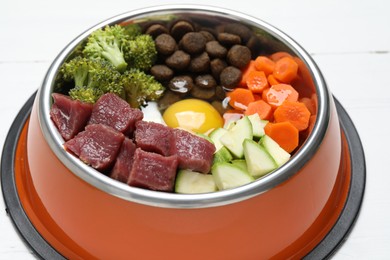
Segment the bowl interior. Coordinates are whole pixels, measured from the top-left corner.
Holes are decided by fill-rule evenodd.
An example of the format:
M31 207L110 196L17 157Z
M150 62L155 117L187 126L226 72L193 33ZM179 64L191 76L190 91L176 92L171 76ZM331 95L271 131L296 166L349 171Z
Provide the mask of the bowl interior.
M57 156L71 172L92 185L106 192L124 199L144 204L162 207L187 208L208 207L223 205L239 201L267 191L286 180L299 171L315 152L324 137L329 118L329 99L330 95L320 72L308 53L297 43L284 33L260 19L230 10L206 6L182 5L178 6L163 6L143 9L125 13L107 20L87 30L67 45L52 64L44 80L37 99L39 106L38 114L42 130L49 145ZM102 28L107 25L139 23L143 29L152 23L162 23L168 26L178 20L189 20L201 27L211 31L218 31L221 26L232 23L238 23L250 29L250 34L246 44L252 51L253 55L269 54L282 51L287 52L301 60L307 70L306 80L310 86L302 89L300 94L304 96L316 95L318 105L316 122L310 134L288 162L273 172L249 184L237 188L211 193L187 195L158 192L132 187L112 179L89 167L67 152L63 148L64 141L51 121L49 113L52 102L51 93L56 89L56 80L60 66L79 52L89 34L98 28Z

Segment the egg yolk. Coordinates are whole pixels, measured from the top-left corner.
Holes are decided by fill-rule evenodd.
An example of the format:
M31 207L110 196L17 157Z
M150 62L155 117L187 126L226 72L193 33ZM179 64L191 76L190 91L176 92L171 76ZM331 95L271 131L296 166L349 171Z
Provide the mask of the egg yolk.
M181 128L199 133L207 133L213 129L223 126L223 119L215 108L210 104L204 101L196 99L186 99L177 102L171 105L163 114L163 118L165 122L169 127L176 128Z

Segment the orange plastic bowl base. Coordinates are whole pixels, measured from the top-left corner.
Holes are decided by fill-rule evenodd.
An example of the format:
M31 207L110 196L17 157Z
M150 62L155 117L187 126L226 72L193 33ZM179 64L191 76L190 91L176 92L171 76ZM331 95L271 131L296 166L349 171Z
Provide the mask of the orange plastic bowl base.
M77 177L62 164L51 150L45 140L40 129L35 106L28 122L24 127L17 145L15 167L15 180L20 201L30 221L45 240L64 257L71 259L203 259L238 259L301 258L309 253L326 235L336 222L345 203L349 189L351 175L350 156L347 142L340 128L337 114L332 102L330 123L324 141L310 161L294 176L273 189L246 200L223 206L195 209L177 209L156 207L138 204L113 196L94 187Z

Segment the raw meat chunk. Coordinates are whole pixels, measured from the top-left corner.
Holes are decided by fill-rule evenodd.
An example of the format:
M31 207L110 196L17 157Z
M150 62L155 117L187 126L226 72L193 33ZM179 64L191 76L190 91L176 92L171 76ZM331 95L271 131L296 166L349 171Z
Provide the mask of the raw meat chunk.
M128 177L130 173L132 167L134 152L135 154L136 147L132 140L128 138L125 138L123 142L120 150L114 165L113 169L111 170L110 177L117 180L121 182L127 183Z
M102 172L112 166L119 151L122 143L125 137L122 133L117 131L110 127L102 124L93 124L86 126L85 130L76 135L75 137L64 144L66 150L70 151L80 158L85 163Z
M173 191L177 168L178 160L176 155L165 157L159 154L147 152L137 148L135 152L133 165L128 181L128 185L132 186L150 189L152 190L165 191L169 192Z
M187 131L179 129L173 129L176 145L176 153L178 157L179 161L179 169L187 169L204 173L208 173L210 170L215 150L215 145L203 138L195 135Z
M164 125L158 123L142 121L138 121L136 124L135 137L135 142L137 146L146 151L159 153L160 154L166 156L172 155L175 151L175 142L173 134L172 129Z
M94 105L91 117L88 124L103 124L107 125L124 134L130 136L134 130L136 122L143 119L143 114L141 110L132 108L130 106L127 102L118 96L112 93L108 93L101 96Z
M77 100L73 100L68 96L61 94L57 93L53 93L52 95L54 102L51 108L50 112L50 116L52 120L56 126L59 132L65 141L69 140L75 136L78 132L82 131L90 118L93 106L92 104L82 102Z

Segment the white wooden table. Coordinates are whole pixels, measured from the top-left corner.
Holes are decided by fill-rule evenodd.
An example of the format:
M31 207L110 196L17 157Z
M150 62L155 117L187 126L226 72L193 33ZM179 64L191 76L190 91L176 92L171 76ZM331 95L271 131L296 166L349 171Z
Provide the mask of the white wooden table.
M389 158L390 140L389 136L390 116L390 0L363 0L359 1L347 0L326 0L320 1L298 0L251 1L244 0L236 1L216 0L211 2L198 0L197 4L210 4L235 10L260 18L272 24L292 37L312 55L322 71L332 92L344 107L352 119L359 133L365 150L367 169L367 179L365 197L357 223L347 240L335 255L333 259L390 259L390 175ZM137 1L112 0L108 1L84 0L51 1L47 0L3 0L0 4L0 72L1 87L0 102L0 143L2 147L10 125L21 107L39 86L48 67L59 51L71 40L86 29L105 19L130 10L160 4L176 3L175 2L151 0ZM0 259L35 259L30 249L26 247L12 225L5 211L4 201L0 198ZM189 1L180 1L180 3L196 3Z

